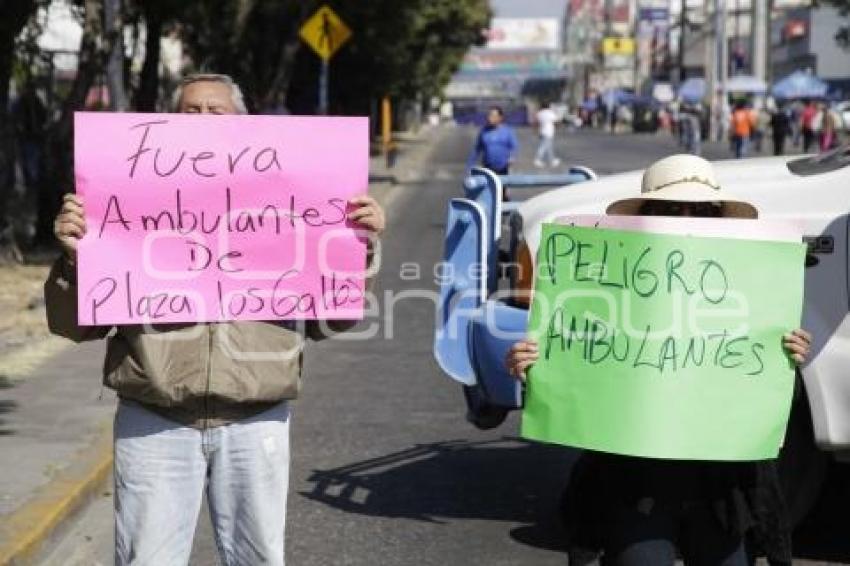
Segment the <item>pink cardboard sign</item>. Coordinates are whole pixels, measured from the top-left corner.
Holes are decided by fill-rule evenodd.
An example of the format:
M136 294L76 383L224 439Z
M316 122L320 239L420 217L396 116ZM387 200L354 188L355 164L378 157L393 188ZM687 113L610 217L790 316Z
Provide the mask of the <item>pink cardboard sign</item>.
M365 238L346 217L349 199L368 190L368 122L366 118L227 115L79 113L75 114L75 169L77 193L83 198L87 231L78 248L79 324L83 325L140 324L238 320L361 319L364 299Z

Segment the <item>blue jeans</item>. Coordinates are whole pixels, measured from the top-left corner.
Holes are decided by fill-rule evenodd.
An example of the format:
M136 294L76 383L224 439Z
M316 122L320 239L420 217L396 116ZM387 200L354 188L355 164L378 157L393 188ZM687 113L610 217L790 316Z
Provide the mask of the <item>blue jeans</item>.
M707 503L682 503L676 504L655 502L643 510L640 505L620 508L614 513L606 527L606 539L604 543L603 566L674 566L678 549L686 566L749 566L750 563L743 539L724 530Z
M735 157L739 159L743 157L747 152L749 144L749 137L735 135L732 140Z
M187 565L202 499L206 493L220 559L224 565L284 565L284 528L289 469L289 407L285 402L253 417L228 425L202 430L186 427L162 417L134 402L120 401L114 426L115 534L115 565Z
M555 163L556 158L554 151L554 138L552 137L541 136L539 145L535 157L535 161L542 162L548 162L550 165Z

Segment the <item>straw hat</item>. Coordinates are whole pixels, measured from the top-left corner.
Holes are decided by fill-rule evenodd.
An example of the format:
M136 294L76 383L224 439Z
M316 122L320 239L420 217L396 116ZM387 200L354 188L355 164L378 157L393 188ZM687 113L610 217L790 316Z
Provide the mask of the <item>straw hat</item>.
M711 163L704 159L690 154L680 154L667 157L655 162L643 173L640 197L616 201L609 205L606 212L612 215L637 215L642 205L648 201L705 202L714 202L722 204L724 217L757 218L758 210L750 204L733 199L723 192L716 178Z

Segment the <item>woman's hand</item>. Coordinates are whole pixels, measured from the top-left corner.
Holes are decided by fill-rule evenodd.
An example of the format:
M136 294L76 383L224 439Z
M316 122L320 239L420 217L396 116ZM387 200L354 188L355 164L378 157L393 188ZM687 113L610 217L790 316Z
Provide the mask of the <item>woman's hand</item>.
M812 337L810 333L800 328L799 328L783 336L783 344L787 352L797 365L804 364L810 352L811 342Z
M527 369L535 363L539 357L538 346L536 342L532 340L523 340L514 344L509 350L505 360L505 364L509 374L521 381L525 381Z

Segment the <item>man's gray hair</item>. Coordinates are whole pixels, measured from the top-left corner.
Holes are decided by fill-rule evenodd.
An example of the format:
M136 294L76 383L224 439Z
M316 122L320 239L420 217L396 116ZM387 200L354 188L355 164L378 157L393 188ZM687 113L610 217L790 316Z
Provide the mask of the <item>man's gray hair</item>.
M230 76L222 74L206 73L190 74L183 78L181 82L173 92L171 104L172 111L177 112L179 108L185 87L191 84L199 82L217 82L228 86L231 91L231 98L238 114L248 114L247 109L241 89Z

